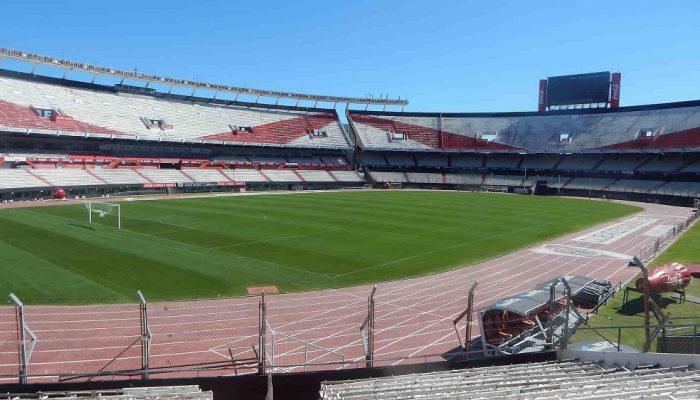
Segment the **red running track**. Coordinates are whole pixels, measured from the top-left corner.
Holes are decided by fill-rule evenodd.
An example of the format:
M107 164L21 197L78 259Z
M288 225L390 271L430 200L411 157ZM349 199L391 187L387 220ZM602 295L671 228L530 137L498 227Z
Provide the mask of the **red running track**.
M474 280L479 282L475 300L475 309L549 279L565 274L576 274L625 283L639 271L627 265L628 256L653 243L666 228L684 221L690 216L691 209L651 204L638 204L646 209L641 213L560 238L543 245L514 252L473 266L422 277L377 284L376 305L375 358L384 360L381 365L442 360L441 355L459 346L451 320L464 309L468 290ZM240 297L214 300L149 303L149 322L153 335L149 368L171 368L157 377L206 376L255 372L250 366L240 366L255 357L253 346L257 345L258 297ZM30 382L57 381L61 375L109 370L137 369L141 367L139 307L134 305L63 306L25 306L26 322L39 338L29 364ZM276 365L354 361L361 367L365 358L358 329L365 316L370 285L340 289L267 296L268 322L277 333L274 348ZM14 307L0 307L0 383L17 382L18 360ZM598 236L598 241L581 241L580 237L634 218L643 218L632 224L638 229L627 231L619 230L611 236ZM203 363L216 364L220 369L205 371L174 371L175 366ZM309 368L340 368L337 364ZM299 368L279 368L279 371L299 371ZM473 334L478 335L478 325L473 325Z

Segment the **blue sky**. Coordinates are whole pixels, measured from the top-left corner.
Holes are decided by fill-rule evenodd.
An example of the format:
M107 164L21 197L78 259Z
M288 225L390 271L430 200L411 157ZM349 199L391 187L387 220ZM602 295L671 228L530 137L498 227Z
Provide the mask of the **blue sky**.
M257 88L351 96L386 95L410 99L410 111L515 111L536 109L538 80L546 76L607 70L622 71L622 105L700 99L700 1L483 1L271 1L245 2L212 0L196 1L130 1L107 2L66 0L60 2L4 0L0 17L0 47L18 49L95 64L169 76Z

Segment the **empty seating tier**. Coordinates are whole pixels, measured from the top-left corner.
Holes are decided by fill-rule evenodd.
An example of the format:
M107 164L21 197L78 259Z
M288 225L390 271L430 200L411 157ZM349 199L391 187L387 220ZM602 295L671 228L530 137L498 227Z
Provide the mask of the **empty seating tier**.
M104 182L84 170L76 169L33 169L31 173L53 186L63 187L76 186L99 186L104 184Z
M689 148L700 148L700 105L694 102L673 104L624 107L616 110L602 109L575 110L550 114L530 112L514 113L416 113L349 111L349 117L363 149L430 149L513 150L521 149L564 153L598 149L611 150Z
M18 189L51 186L48 183L41 180L27 171L18 169L0 169L0 189Z
M179 170L165 169L142 169L137 171L139 173L151 182L156 183L163 184L170 183L189 182L193 181L185 175Z
M330 400L435 399L537 399L541 398L554 399L575 398L598 399L627 398L659 398L693 399L700 396L700 372L687 367L667 368L656 367L632 370L622 367L606 368L595 362L548 362L475 368L429 373L415 374L348 381L322 383L320 394L322 400Z
M306 182L333 182L334 178L325 170L298 170L297 172L300 177Z
M360 174L355 171L332 171L330 172L338 182L355 182L360 183L365 181Z
M130 169L95 169L90 172L99 179L108 184L139 184L150 183L147 179Z
M183 169L183 173L194 181L197 182L217 182L226 181L229 179L218 170L214 169L197 169L193 168L191 169Z
M300 178L294 171L288 170L265 170L260 172L267 177L271 182L301 182Z
M257 170L253 169L235 169L233 170L228 170L222 171L231 181L238 182L268 182L269 180Z
M211 102L194 102L160 96L125 94L114 93L114 87L94 85L90 90L84 83L81 88L61 84L58 79L55 84L3 76L0 80L0 126L7 128L27 129L80 134L88 133L100 136L118 136L125 139L168 141L208 141L213 143L270 144L293 147L350 149L350 144L334 110L315 109L310 111L304 109L215 104Z

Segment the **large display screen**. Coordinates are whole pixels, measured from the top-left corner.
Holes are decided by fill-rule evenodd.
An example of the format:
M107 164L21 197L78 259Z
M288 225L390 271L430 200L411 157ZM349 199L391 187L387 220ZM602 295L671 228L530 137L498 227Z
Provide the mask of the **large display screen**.
M610 83L610 72L599 72L595 73L591 73L551 77L548 78L547 91L546 97L548 106L595 103L604 103L609 101Z

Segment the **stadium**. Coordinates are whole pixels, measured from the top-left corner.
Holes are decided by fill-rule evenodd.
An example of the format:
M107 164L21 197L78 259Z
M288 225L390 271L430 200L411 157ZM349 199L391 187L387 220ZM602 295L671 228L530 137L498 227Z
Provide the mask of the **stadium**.
M9 298L0 311L0 390L10 398L84 397L129 398L269 398L274 384L276 398L565 398L573 393L588 398L646 395L652 398L695 398L700 397L698 284L697 221L700 195L700 100L620 107L622 74L607 72L550 77L539 82L537 112L443 113L405 111L407 99L332 96L254 89L140 73L3 48L0 59L12 61L0 71L0 286Z

